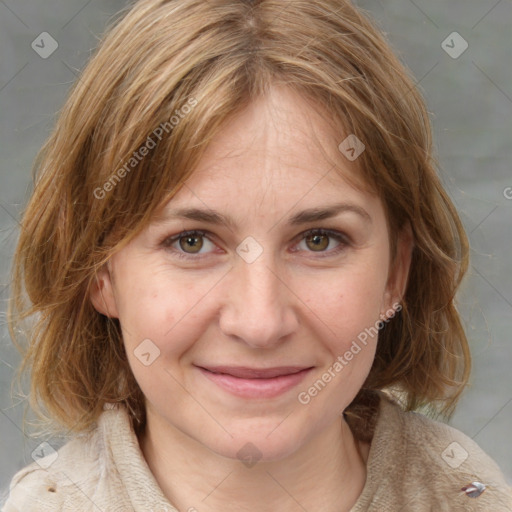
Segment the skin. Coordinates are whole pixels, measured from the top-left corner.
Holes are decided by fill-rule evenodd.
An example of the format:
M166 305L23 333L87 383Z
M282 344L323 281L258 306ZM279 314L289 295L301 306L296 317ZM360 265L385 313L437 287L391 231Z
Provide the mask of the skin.
M287 511L320 510L328 512L350 510L364 487L369 446L356 441L341 414L361 387L371 367L377 342L375 337L307 404L299 403L298 392L307 391L366 328L373 326L403 295L410 263L411 241L407 236L400 236L396 260L391 261L388 227L380 197L355 187L344 178L357 176L357 167L340 153L337 146L346 136L329 132L321 112L290 89L274 87L266 97L261 97L227 123L211 143L193 175L147 228L112 257L101 273L91 298L98 312L120 319L125 345L133 373L146 398L147 427L139 442L148 464L165 495L181 511L222 511L231 502L241 511ZM295 388L276 397L252 399L236 397L205 378L194 365L236 365L263 368L287 365L314 366L312 374ZM337 202L358 206L369 218L348 209L333 218L291 226L287 218L307 208L324 208ZM184 207L211 209L233 218L233 227L188 219L163 219L169 210ZM133 352L144 339L150 339L161 353L149 367L142 364ZM239 244L248 236L256 240L263 252L249 264L235 252ZM242 463L236 453L250 442L262 457L251 468ZM206 230L208 236L193 239L191 248L185 236L163 245L161 241L193 229ZM322 234L312 242L303 232L315 228L331 229L345 236L343 241ZM313 141L319 140L327 153L339 164L334 169Z

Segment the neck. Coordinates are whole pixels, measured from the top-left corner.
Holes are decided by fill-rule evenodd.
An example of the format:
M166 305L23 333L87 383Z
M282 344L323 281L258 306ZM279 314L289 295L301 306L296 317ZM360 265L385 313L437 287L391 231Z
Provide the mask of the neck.
M280 460L260 461L249 467L238 460L221 456L169 424L149 416L147 425L139 440L141 448L150 469L166 497L179 511L218 512L226 510L226 503L236 504L236 509L241 512L273 512L277 509L283 512L296 512L302 510L321 510L325 512L341 512L350 510L362 492L366 478L366 467L369 445L357 442L343 417L338 418L292 454Z

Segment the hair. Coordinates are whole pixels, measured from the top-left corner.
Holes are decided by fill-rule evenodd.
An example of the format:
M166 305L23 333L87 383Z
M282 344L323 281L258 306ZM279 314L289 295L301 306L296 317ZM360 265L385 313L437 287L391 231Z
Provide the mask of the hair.
M280 83L329 114L325 118L341 143L347 134L355 134L367 147L357 160L361 181L382 199L388 223L393 259L399 234L409 224L414 242L411 266L401 311L380 330L374 363L361 391L346 410L357 416L364 404L365 391L399 389L407 411L422 407L449 416L469 378L470 356L467 340L453 299L468 266L468 241L457 213L438 176L428 113L423 99L410 74L368 14L345 0L296 0L285 3L279 0L141 0L130 6L110 28L74 86L58 118L54 130L36 158L33 172L34 190L24 211L12 271L12 294L8 314L11 337L24 356L18 375L30 374L30 404L44 422L74 431L90 430L107 402L125 403L137 431L145 422L145 399L129 367L118 320L98 313L90 301L90 291L98 272L112 256L148 225L154 213L184 185L211 139L231 116ZM33 317L31 328L22 329L23 322Z

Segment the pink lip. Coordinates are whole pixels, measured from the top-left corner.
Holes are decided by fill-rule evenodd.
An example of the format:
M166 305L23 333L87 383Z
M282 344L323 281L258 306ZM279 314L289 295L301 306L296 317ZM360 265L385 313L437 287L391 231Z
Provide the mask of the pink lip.
M300 366L287 366L268 368L255 368L239 366L210 366L206 367L201 367L214 373L225 374L244 379L254 379L259 378L266 379L280 376L293 374L306 369L308 367Z
M279 395L287 391L300 383L312 368L288 367L284 367L268 369L256 369L236 367L213 367L209 369L197 367L207 378L226 390L238 396L246 398L271 398ZM241 376L234 376L235 373Z

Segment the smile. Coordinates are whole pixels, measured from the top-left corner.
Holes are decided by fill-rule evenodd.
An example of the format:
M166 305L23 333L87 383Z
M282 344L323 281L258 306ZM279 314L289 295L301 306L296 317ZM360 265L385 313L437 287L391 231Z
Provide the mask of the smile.
M237 396L245 398L272 398L280 395L298 385L313 368L298 368L286 367L262 370L245 368L223 368L223 370L231 373L223 373L218 371L218 368L212 369L197 367L202 374L211 381L223 389Z

